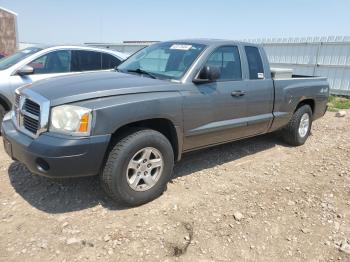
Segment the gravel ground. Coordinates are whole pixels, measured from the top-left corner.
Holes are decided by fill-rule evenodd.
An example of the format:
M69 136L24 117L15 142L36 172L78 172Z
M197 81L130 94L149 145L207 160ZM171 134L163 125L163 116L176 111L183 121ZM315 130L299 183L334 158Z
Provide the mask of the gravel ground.
M126 209L116 205L102 192L97 177L56 181L32 175L21 165L10 160L0 148L0 261L174 261L350 261L350 110L345 118L336 118L332 112L314 123L312 135L304 146L296 148L288 147L272 134L212 148L186 155L175 168L174 177L167 190L159 199L140 207Z

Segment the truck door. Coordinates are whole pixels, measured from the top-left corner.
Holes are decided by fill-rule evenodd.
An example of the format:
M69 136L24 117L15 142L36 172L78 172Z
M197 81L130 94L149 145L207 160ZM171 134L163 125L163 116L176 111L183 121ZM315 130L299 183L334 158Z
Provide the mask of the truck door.
M217 67L221 73L219 78L214 82L202 84L191 84L190 91L184 94L184 130L184 150L186 150L224 142L236 139L244 136L244 132L247 124L245 119L246 113L246 106L244 94L246 91L245 81L242 81L242 70L240 53L237 46L222 46L213 51L209 56L204 66Z
M259 48L252 46L245 46L246 64L247 71L246 80L247 87L246 90L245 97L247 105L247 124L246 135L249 136L259 134L266 132L273 118L273 114L274 92L273 82L268 68L264 70L263 61ZM268 63L266 58L265 64Z

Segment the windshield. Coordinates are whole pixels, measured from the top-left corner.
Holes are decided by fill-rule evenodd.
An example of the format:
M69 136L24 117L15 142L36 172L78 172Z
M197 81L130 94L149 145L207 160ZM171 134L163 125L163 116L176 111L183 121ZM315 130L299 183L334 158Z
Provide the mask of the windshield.
M184 43L168 42L155 44L141 50L132 56L120 65L117 67L118 71L125 72L130 72L142 74L162 79L180 79L186 72L198 56L204 50L206 46L201 44Z
M2 58L0 61L0 70L4 70L14 65L25 58L29 56L42 50L41 48L31 47L32 48L27 48L19 51L12 55L8 57Z

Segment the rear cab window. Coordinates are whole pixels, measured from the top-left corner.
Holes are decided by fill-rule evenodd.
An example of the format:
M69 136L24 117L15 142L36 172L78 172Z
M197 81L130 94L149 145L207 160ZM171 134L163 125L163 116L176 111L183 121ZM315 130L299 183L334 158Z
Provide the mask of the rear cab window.
M260 53L259 49L257 47L249 46L244 46L248 64L249 75L249 79L253 80L264 79L264 71L263 64Z

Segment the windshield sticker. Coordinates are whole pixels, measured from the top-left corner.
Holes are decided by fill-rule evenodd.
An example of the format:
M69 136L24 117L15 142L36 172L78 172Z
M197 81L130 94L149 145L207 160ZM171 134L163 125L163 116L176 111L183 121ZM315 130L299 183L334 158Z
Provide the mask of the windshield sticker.
M21 52L26 54L31 52L31 50L27 49L23 50Z
M186 50L186 51L192 48L192 45L178 44L173 44L170 48L170 49L181 50Z

